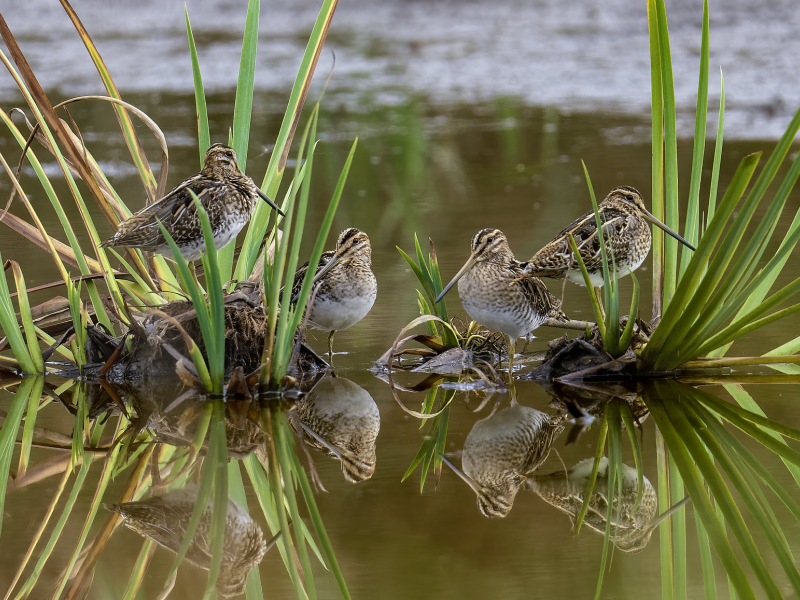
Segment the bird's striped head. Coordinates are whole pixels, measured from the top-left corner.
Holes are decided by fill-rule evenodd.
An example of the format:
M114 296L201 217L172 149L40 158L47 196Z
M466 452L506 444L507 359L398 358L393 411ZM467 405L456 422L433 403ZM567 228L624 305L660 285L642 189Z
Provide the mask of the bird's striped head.
M357 255L371 257L371 244L368 235L356 228L349 228L342 231L337 239L336 250L337 255L343 258L355 256Z
M478 260L490 260L490 259L513 254L508 243L506 236L498 229L490 228L486 228L477 232L473 237L471 243L471 251L474 257Z
M219 143L217 143L210 146L205 154L203 170L217 173L232 174L237 174L241 172L238 164L236 152L231 148Z
M512 495L510 501L502 491L483 489L477 496L477 503L480 511L486 518L503 518L507 516L512 508L514 495Z
M633 207L640 212L647 212L642 195L634 188L630 186L618 186L611 191L604 200L604 202L612 201L624 203Z

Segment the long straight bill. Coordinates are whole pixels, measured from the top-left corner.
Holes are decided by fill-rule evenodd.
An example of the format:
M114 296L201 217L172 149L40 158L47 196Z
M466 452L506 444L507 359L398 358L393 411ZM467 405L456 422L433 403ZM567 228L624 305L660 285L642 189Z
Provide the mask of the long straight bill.
M268 197L263 191L256 187L257 193L262 199L266 202L282 216L286 216L285 215L273 200Z
M666 233L674 238L683 244L691 250L695 252L696 248L690 244L690 243L677 233L668 227L649 212L645 211L644 216L647 220L660 228Z
M319 280L323 278L325 274L339 262L341 258L341 256L337 254L328 261L314 276L312 280L312 288ZM296 302L298 298L299 294L292 299L292 302Z
M437 303L441 300L457 281L467 273L477 262L477 258L472 254L470 258L455 276L445 287L435 300L435 303Z

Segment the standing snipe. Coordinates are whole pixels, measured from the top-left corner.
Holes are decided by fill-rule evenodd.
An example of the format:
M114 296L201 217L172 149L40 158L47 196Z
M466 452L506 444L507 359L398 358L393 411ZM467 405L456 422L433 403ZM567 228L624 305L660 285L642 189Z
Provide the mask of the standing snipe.
M134 531L153 540L173 552L179 551L197 499L197 488L190 487L140 501L113 505L106 507L122 516L125 525ZM251 568L260 563L272 543L266 544L260 527L239 505L228 499L226 526L224 537L222 562L216 587L221 597L230 598L243 593L247 575ZM212 499L201 517L195 536L186 553L186 560L207 571L211 565L210 531L213 503Z
M643 549L658 526L687 502L688 497L677 503L661 515L657 515L658 505L656 493L650 481L644 476L642 495L639 505L635 506L638 488L637 471L626 465L622 465L622 488L621 495L613 497L612 517L612 538L619 549L625 552L635 552ZM531 489L545 501L570 516L573 525L583 505L587 481L591 475L595 459L585 459L576 464L567 473L563 469L550 474L533 477L530 482ZM612 501L609 485L608 459L604 456L600 462L596 481L584 522L590 528L600 534L604 534L609 505Z
M641 265L650 251L652 239L649 222L659 227L693 251L696 249L682 237L653 216L645 207L641 194L633 187L621 186L612 190L598 206L606 247L610 249L616 264L618 278L627 275ZM573 236L590 277L593 287L603 287L602 257L594 210L587 212L568 226L530 259L524 269L524 274L539 277L566 278L581 286L585 285L579 266L571 251L568 234Z
M380 414L374 399L364 388L345 378L328 376L316 384L311 392L298 404L297 411L298 420L289 421L309 446L340 461L345 479L353 484L372 478L376 465L376 441L380 428Z
M377 293L377 282L371 267L371 245L368 235L354 227L341 231L334 251L327 251L322 254L313 279L316 294L309 317L309 324L318 329L330 332L328 338L329 354L332 364L333 354L333 339L336 331L349 328L364 318L370 311L375 301ZM297 270L294 277L292 291L292 303L296 302L302 286L305 275L309 267L308 262Z
M462 458L463 474L448 461L448 465L473 489L477 496L479 510L486 517L505 517L510 511L519 488L548 457L552 444L564 429L559 420L533 408L521 405L512 399L511 406L475 423L464 443Z
M117 232L100 246L125 246L172 255L159 226L159 220L173 238L185 259L189 261L197 260L206 249L201 225L191 191L199 198L208 215L213 233L216 248L220 249L233 240L250 219L259 197L280 213L276 204L263 193L253 180L240 170L234 150L221 144L214 144L207 150L202 171L185 180L160 200L146 207L119 224Z
M521 277L525 264L516 261L505 236L499 229L485 228L476 233L471 241L471 255L467 262L436 298L437 303L457 281L463 307L471 319L486 327L500 332L509 337L509 374L512 374L515 340L524 336L541 325L550 317L566 319L566 315L560 310L561 301L551 294L541 280L535 277Z

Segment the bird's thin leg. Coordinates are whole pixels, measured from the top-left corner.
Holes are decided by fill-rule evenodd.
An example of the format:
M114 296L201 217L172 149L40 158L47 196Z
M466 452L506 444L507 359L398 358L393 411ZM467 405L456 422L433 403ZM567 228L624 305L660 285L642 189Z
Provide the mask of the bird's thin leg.
M333 341L336 330L332 330L329 332L328 339L328 343L329 355L330 365L333 366Z
M531 338L530 332L526 335L525 339L525 343L521 352L523 354L525 354L528 346L530 342L530 336Z
M510 380L513 380L513 363L515 350L515 346L516 338L512 338L511 336L508 336L508 367Z

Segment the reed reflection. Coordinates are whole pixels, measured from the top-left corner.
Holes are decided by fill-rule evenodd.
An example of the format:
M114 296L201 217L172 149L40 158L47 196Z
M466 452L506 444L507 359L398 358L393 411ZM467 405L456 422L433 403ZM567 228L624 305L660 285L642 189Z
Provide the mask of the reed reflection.
M340 377L326 377L319 381L310 393L297 404L296 417L289 420L293 428L307 446L340 461L345 479L353 484L370 479L374 473L376 464L376 441L380 428L380 414L373 398L364 388L347 379Z

